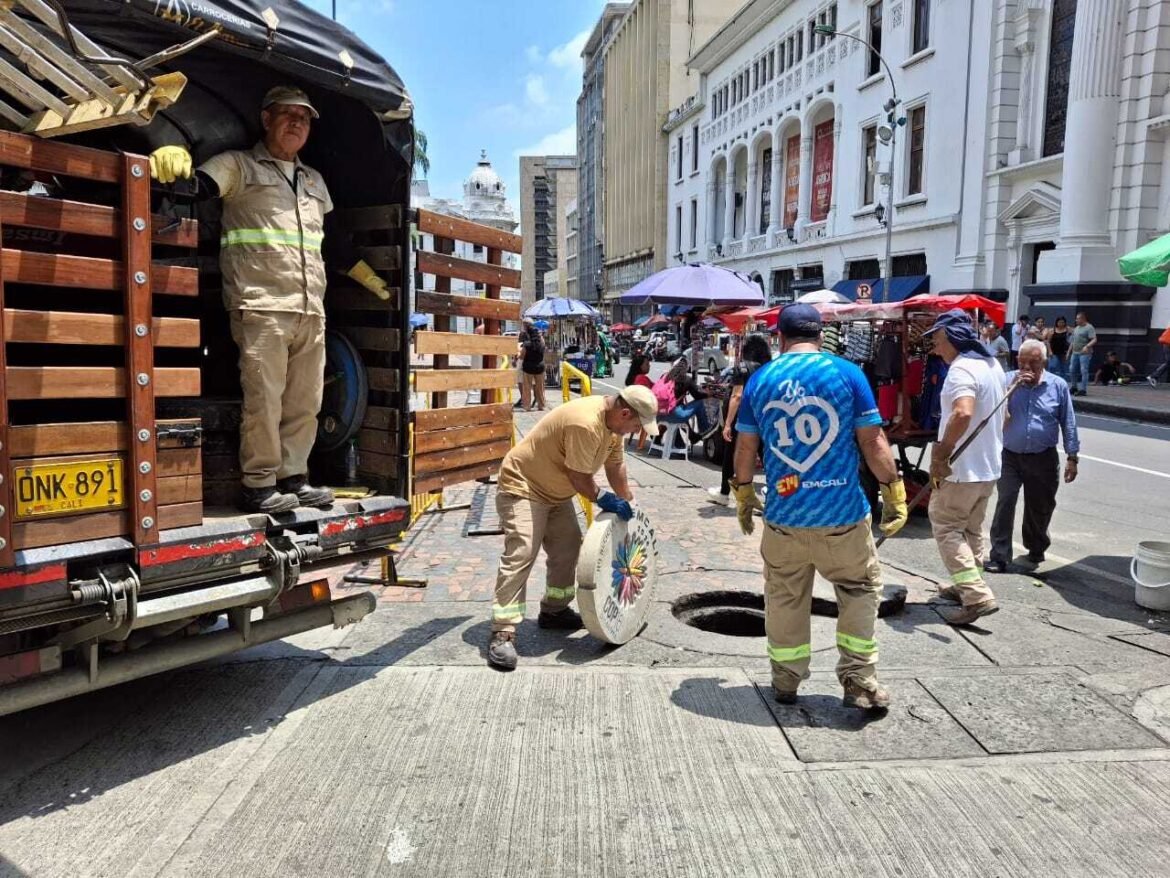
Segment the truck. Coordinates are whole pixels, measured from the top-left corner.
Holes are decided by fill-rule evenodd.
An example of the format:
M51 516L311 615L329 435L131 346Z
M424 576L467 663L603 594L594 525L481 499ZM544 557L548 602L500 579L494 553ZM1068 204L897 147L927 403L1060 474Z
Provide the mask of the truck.
M374 609L368 590L340 591L325 572L345 560L382 559L412 520L412 489L408 280L411 225L409 197L415 137L411 99L393 67L346 29L298 4L242 0L21 0L0 10L0 40L18 40L30 73L6 72L0 88L21 100L0 103L7 131L0 131L0 330L0 559L0 716L323 626L354 624ZM248 148L258 139L260 97L277 83L302 87L322 114L301 157L325 176L335 205L329 236L342 235L388 283L390 300L378 299L330 265L325 399L309 475L318 484L358 483L369 495L271 517L234 511L241 390L220 284L218 205L151 181L148 154L162 144L185 144L198 162L227 148ZM427 492L448 483L441 460L431 466ZM490 455L480 454L471 469L481 471Z

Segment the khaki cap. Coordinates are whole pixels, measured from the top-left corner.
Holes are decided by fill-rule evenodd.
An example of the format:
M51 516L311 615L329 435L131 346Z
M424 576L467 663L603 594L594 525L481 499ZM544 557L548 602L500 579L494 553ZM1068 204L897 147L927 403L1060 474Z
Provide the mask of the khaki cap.
M631 385L620 391L618 395L630 408L636 412L646 433L652 436L657 436L658 426L656 419L658 412L658 404L657 399L650 389L640 385Z
M292 86L277 86L270 89L264 96L261 109L265 109L274 104L301 106L307 108L314 119L320 119L319 114L312 105L306 93L299 88Z

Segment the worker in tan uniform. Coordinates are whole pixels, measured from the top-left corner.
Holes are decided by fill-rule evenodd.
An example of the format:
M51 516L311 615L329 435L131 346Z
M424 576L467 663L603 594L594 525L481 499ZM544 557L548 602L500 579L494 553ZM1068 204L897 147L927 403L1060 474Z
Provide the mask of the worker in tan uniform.
M232 336L240 350L239 362L243 400L240 453L243 510L270 513L286 512L298 506L326 507L334 502L331 490L308 483L308 458L315 440L322 397L325 359L324 301L327 279L322 247L325 237L325 216L334 208L322 174L300 162L298 155L319 115L302 89L280 85L268 91L263 100L260 119L264 138L250 150L228 150L210 158L197 169L200 198L223 198L220 262L225 306L229 312ZM192 158L184 146L163 146L151 153L151 175L164 184L192 176ZM380 298L389 298L385 282L360 260L347 273Z
M576 594L576 568L582 539L573 498L579 494L626 521L632 517L632 495L623 455L623 437L643 430L657 436L657 401L649 389L635 384L610 397L585 397L562 405L544 417L528 435L506 455L500 469L496 503L505 539L495 590L488 658L491 665L508 671L516 667L515 631L525 614L527 579L543 546L547 560L546 588L537 622L540 627L573 631L583 627L580 615L569 607ZM594 474L602 467L612 491L601 491Z

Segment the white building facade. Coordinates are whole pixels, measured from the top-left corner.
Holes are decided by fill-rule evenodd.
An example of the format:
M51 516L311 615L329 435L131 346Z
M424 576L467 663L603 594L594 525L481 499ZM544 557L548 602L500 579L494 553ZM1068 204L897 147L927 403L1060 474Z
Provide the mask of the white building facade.
M1143 344L1170 319L1168 294L1123 283L1115 258L1170 228L1170 97L1170 4L1129 0L750 0L688 63L702 74L699 95L672 113L665 126L670 138L668 231L672 261L710 261L754 275L774 301L788 301L802 290L822 286L894 300L920 292L976 291L1009 301L1009 314L1030 310L1052 317L1084 308L1113 345ZM1125 320L1116 319L1116 303L1124 302ZM892 127L886 108L896 95Z

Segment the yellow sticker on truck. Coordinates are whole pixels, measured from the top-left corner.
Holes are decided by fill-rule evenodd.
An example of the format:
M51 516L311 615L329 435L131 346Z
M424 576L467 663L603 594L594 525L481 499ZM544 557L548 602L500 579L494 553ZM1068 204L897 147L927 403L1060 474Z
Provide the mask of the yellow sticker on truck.
M14 465L12 469L12 489L15 505L14 518L18 520L120 509L125 506L123 466L122 459L115 457L73 462L62 461Z

